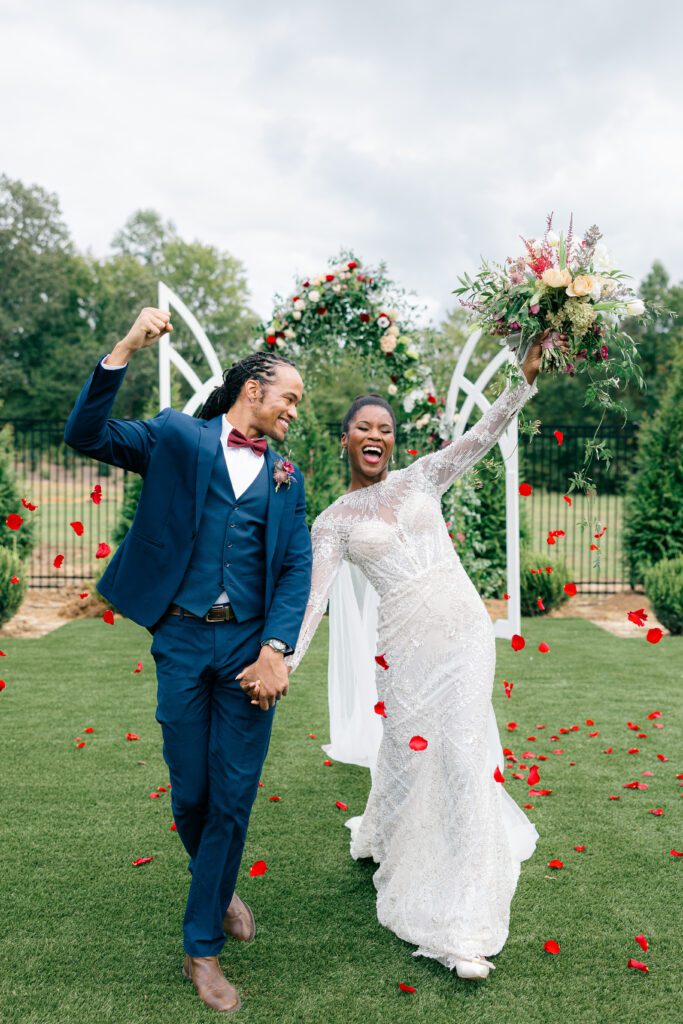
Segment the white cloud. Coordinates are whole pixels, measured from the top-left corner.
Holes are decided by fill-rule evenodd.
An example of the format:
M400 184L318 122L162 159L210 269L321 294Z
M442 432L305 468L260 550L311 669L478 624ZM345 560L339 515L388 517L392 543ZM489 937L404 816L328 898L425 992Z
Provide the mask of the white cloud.
M358 2L335 6L303 1L280 4L114 2L49 4L13 2L0 6L0 89L4 98L0 170L57 192L77 244L104 253L112 236L134 209L150 205L175 222L183 235L216 244L244 260L257 310L267 316L274 291L287 291L296 272L313 273L342 245L353 246L366 261L385 259L392 274L436 312L448 306L458 273L474 269L481 253L499 259L516 250L518 234L539 232L550 208L562 226L573 209L579 230L598 220L623 268L640 277L660 257L675 278L682 277L680 171L683 148L678 44L681 14L659 11L650 24L634 1L552 8L544 3Z

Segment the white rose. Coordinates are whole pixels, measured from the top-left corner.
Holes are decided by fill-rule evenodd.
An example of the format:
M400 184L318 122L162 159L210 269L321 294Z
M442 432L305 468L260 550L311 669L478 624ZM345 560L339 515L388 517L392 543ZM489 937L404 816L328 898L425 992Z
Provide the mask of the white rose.
M645 311L645 306L643 301L639 299L630 300L626 305L626 310L628 315L633 316L637 316L642 315Z
M593 257L593 267L596 272L606 272L613 269L613 264L607 248L604 243L600 242L595 246Z
M387 329L386 334L392 334L398 337L400 332L398 326L395 324L391 324Z
M555 248L559 247L560 242L560 238L558 234L552 230L547 232L547 239L548 243L551 247Z
M286 338L290 340L294 338L296 335L295 336L295 331L291 328L287 328L284 332Z
M313 289L314 290L309 291L308 295L311 302L317 302L320 298L320 294L317 290Z
M297 320L301 320L303 314L299 311L294 311L292 314L293 319Z
M339 294L340 293L342 289L342 285L336 283L332 285L332 290L335 294Z
M428 413L424 413L415 423L416 428L421 429L429 424L432 416Z
M392 353L396 347L397 341L396 337L394 335L387 333L380 338L380 348L385 353Z
M425 393L422 389L418 388L408 393L403 400L403 409L409 414L412 412L417 401L421 401L426 397Z
M301 298L297 298L293 304L294 309L302 312L305 308L305 300Z
M389 395L394 396L397 394L398 390L396 384L392 383L390 385L389 383L387 390Z
M377 325L382 329L386 329L392 324L388 316L381 314L377 319Z

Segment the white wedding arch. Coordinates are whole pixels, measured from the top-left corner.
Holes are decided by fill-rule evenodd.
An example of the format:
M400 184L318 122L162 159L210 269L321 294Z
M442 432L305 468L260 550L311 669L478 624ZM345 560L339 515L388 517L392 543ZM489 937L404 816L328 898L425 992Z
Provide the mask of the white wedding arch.
M182 411L191 415L202 405L214 387L222 383L222 368L210 340L196 318L176 293L162 281L158 284L158 308L177 313L192 333L207 361L209 376L203 381L173 346L171 336L165 334L159 342L159 392L161 409L171 406L171 367L175 366L193 390ZM521 630L518 440L517 418L515 417L498 441L505 467L507 588L506 617L497 619L494 626L496 636L507 639ZM515 359L507 347L502 348L473 382L466 375L467 366L482 333L478 330L470 335L458 358L449 389L444 417L446 422L453 424L452 440L459 438L465 430L475 404L484 413L491 405L482 392L504 362ZM461 391L464 397L458 410L458 401Z

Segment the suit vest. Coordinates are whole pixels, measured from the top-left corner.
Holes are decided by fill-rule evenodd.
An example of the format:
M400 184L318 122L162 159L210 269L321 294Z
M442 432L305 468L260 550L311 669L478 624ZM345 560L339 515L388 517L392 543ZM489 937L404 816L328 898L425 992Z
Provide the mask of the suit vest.
M223 448L218 444L204 506L190 560L179 588L173 599L174 603L197 615L204 615L225 589L238 621L263 616L265 612L265 531L269 499L269 475L266 461L251 485L236 500L227 468Z

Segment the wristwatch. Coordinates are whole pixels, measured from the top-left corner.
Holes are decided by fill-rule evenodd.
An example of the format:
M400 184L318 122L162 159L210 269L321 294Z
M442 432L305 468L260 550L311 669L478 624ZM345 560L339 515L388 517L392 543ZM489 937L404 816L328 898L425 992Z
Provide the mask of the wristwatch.
M271 638L262 642L261 647L268 645L275 651L284 655L288 650L288 645L283 641L273 638Z

